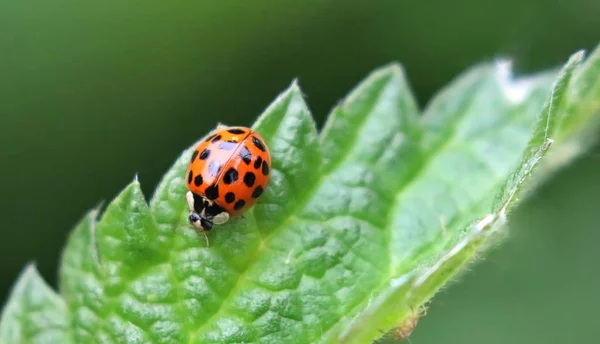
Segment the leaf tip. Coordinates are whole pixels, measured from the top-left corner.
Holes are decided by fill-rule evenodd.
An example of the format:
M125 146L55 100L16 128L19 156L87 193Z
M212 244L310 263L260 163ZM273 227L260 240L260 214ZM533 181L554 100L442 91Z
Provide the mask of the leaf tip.
M139 179L139 175L140 174L136 173L135 172L134 177L131 183L131 184L137 187L141 187L141 185Z
M298 78L294 78L288 87L277 96L265 111L267 114L273 107L287 99L294 98L294 96L299 96L303 100L305 96L303 93L299 84ZM260 121L264 114L256 121L258 122Z
M583 49L580 50L571 55L567 63L567 64L578 63L582 61L584 59L585 55L585 50Z
M296 76L292 81L290 85L286 91L283 92L292 96L295 95L293 94L299 95L303 100L306 96L303 92L299 84L299 80Z
M395 84L397 88L408 90L409 89L403 66L397 62L392 62L373 70L356 86L351 91L344 99L340 101L336 108L343 107L359 98L363 94L373 87L381 87L388 84Z
M141 187L141 185L139 179L139 175L136 173L131 181L127 186L125 189L125 190L132 189L140 189Z
M105 200L100 200L89 212L89 213L87 216L93 217L91 218L96 219L100 213L106 202Z
M36 264L34 261L29 261L20 273L16 280L16 282L13 287L11 294L21 294L24 289L32 282L37 282L41 281L41 277L38 272Z
M394 61L380 67L374 70L369 77L370 79L371 77L376 79L384 77L396 77L405 78L405 70L401 63Z
M38 275L36 262L34 261L29 261L25 266L22 273L20 274L23 276L28 276L26 277L32 276L36 276Z
M305 101L305 97L299 85L297 77L295 78L288 87L276 97L256 120L252 126L252 128L268 136L269 132L278 126L289 113L294 113L300 116L304 117L308 116L312 119L309 108Z
M297 77L295 77L290 84L289 89L295 88L299 89L300 88L299 83L299 78Z
M568 60L563 66L559 75L556 79L555 84L555 88L562 83L563 83L565 78L572 73L573 69L579 65L583 60L585 56L585 50L582 49L571 55Z

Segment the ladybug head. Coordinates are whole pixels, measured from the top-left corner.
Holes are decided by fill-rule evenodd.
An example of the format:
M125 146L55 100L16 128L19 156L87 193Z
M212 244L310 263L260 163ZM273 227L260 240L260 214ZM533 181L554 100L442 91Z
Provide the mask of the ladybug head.
M228 221L230 215L226 211L215 203L202 196L193 193L188 191L186 195L186 199L189 207L190 213L188 218L190 223L198 230L204 230L208 231L212 229L213 224L219 225Z
M212 229L213 223L213 222L206 219L206 218L199 216L195 211L191 211L189 217L189 221L196 229L208 231Z

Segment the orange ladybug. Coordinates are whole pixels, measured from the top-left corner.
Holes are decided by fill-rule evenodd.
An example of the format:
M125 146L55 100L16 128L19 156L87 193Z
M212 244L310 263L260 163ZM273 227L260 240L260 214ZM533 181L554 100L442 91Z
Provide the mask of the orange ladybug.
M219 225L228 221L230 217L242 214L251 207L267 188L271 165L270 154L264 140L258 133L247 127L225 127L217 130L200 142L193 153L185 176L188 189L186 197L190 212L189 221L196 229L204 231L210 230L214 224Z

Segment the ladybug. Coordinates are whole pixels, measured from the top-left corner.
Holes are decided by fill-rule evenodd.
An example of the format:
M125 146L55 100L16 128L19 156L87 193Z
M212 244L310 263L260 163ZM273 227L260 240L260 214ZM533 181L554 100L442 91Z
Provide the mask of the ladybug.
M196 229L204 232L211 230L214 224L219 225L228 221L230 217L240 215L251 207L267 188L271 165L270 154L263 138L256 132L249 128L236 126L220 128L213 132L198 144L192 155L185 177L188 190L186 197L190 212L189 221Z

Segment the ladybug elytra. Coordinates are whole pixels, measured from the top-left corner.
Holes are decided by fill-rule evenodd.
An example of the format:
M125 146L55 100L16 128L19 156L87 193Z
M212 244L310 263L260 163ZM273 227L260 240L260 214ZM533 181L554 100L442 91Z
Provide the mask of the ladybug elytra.
M249 209L264 192L268 184L271 165L270 154L264 140L258 133L247 127L225 127L216 130L199 143L193 153L185 176L188 189L186 197L190 212L189 221L196 229L204 231L210 230L214 224L219 225L228 221L230 217L239 215Z

